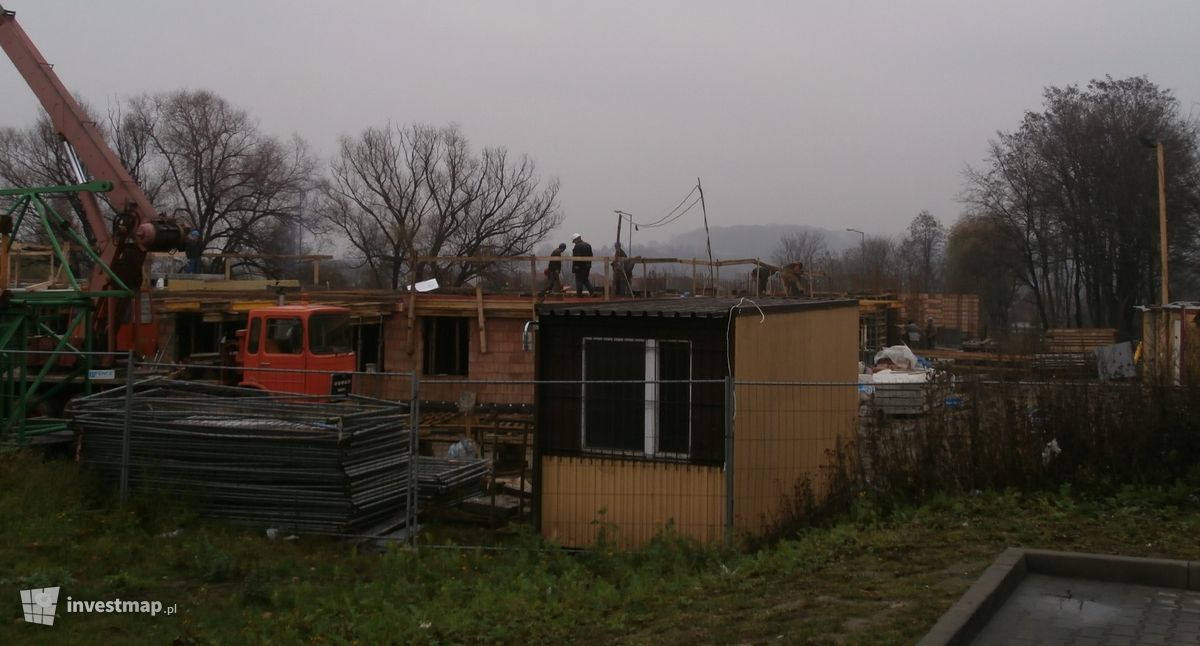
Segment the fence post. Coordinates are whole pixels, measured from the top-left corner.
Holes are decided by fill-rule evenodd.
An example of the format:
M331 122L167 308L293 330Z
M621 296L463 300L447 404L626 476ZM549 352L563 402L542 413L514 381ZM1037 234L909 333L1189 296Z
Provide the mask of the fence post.
M419 376L417 371L413 370L411 379L410 412L410 430L408 488L406 522L407 537L409 545L416 545L416 528L418 513L418 482L417 478L419 443L420 410L419 399Z
M725 381L725 468L724 541L726 546L732 545L733 537L734 503L733 495L734 491L734 444L733 440L734 426L734 382L732 376L726 376Z
M133 349L129 349L127 356L124 413L122 437L120 474L120 501L123 505L128 501L129 487L129 470L131 431L131 423L133 396L133 389L135 366L135 355Z

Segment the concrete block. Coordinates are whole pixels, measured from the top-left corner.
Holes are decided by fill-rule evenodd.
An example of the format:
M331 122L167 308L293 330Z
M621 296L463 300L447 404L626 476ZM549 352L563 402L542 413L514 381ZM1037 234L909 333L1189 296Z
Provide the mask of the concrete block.
M1187 588L1189 584L1189 565L1187 561L1073 553L1048 550L1024 550L1028 571L1055 576L1164 587Z

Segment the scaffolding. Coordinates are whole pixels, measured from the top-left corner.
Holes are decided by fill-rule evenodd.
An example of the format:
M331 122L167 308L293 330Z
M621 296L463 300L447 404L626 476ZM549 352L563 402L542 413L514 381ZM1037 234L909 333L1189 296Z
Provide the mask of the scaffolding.
M0 216L0 416L5 422L0 433L0 440L22 446L32 437L67 429L56 402L69 390L91 393L91 373L94 368L93 323L98 298L129 298L133 293L91 247L89 243L47 200L47 196L84 192L108 192L113 186L108 182L89 182L84 184L0 190L0 198L12 198L12 203ZM46 281L24 287L9 285L9 253L22 224L29 224L45 236L52 251L50 275ZM92 292L80 285L71 251L78 251L111 280L111 288Z

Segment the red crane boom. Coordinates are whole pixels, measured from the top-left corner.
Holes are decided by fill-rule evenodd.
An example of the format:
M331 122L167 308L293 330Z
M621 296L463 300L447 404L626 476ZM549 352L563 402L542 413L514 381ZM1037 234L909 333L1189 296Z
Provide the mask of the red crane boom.
M101 258L130 289L138 290L142 283L142 266L148 251L182 249L185 231L179 223L158 215L142 190L107 143L97 127L66 88L16 20L15 13L0 7L0 45L33 92L47 113L55 130L70 147L92 179L112 182L113 190L107 195L116 216L111 226L106 222L95 193L80 193L87 224L91 231L96 249ZM111 307L102 303L97 312L97 327L106 329L111 340L115 334L116 322L112 320ZM94 267L88 281L88 291L105 291L112 281L100 267Z

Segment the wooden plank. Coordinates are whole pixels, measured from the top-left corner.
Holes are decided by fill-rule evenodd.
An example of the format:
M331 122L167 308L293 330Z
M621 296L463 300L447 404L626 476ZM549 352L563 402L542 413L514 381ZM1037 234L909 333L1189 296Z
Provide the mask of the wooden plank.
M248 290L265 290L273 287L288 288L296 288L300 286L299 281L294 279L278 280L270 280L260 279L231 281L233 280L216 281L177 279L171 279L166 286L166 291L213 292Z
M484 304L482 287L477 283L475 287L476 296L480 349L480 353L485 355L488 351L484 309Z

